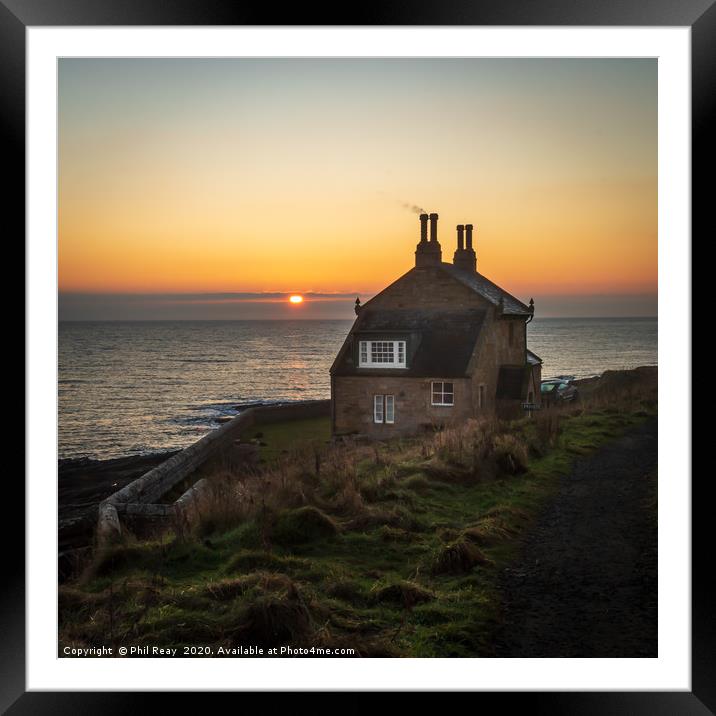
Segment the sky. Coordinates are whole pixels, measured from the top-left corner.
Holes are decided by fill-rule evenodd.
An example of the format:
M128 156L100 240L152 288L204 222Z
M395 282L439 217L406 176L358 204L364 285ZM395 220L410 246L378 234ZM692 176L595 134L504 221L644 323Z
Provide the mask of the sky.
M364 302L411 267L419 234L418 209L438 213L443 260L453 260L456 224L473 223L479 271L525 302L534 296L537 316L657 315L657 61L644 59L63 59L59 60L59 314L61 320L221 318L351 318L356 295ZM289 294L304 295L302 304L289 304Z

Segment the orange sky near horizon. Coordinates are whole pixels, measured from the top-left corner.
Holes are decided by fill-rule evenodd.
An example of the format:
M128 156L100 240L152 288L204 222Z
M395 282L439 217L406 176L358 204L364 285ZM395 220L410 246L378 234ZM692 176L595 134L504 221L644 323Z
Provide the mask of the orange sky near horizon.
M657 246L656 61L650 60L314 60L64 60L60 60L59 243L59 286L60 292L115 293L288 292L377 292L413 265L420 221L407 204L438 212L443 260L452 261L457 223L474 223L478 270L522 299L537 294L639 294L657 292Z

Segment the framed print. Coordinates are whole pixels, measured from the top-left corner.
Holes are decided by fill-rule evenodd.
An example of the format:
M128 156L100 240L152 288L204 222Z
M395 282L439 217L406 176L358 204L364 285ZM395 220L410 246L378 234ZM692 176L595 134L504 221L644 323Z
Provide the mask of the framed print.
M551 712L705 712L714 708L712 599L703 568L705 488L691 477L691 225L705 217L705 168L713 106L714 9L707 2L661 7L511 4L486 9L444 6L409 13L389 6L345 20L292 18L267 26L260 14L206 4L54 5L6 0L0 5L6 163L11 177L8 207L26 233L26 486L7 482L8 498L25 505L27 560L7 574L4 698L10 713L133 707L134 691L463 691Z

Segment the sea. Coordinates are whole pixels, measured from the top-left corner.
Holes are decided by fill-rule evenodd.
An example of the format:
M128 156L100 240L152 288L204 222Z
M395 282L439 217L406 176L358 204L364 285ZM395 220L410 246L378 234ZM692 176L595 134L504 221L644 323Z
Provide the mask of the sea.
M279 321L60 322L58 351L59 457L104 459L184 448L218 426L223 418L234 415L248 404L330 398L329 368L353 321L347 320L297 320ZM543 378L559 375L586 377L611 369L626 369L644 365L657 365L657 318L535 318L528 326L528 347L543 359Z

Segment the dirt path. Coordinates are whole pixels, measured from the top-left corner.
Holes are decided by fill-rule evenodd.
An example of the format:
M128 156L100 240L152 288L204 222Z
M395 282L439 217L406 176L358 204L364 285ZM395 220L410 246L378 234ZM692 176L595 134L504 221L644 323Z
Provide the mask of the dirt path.
M519 559L500 576L503 599L503 625L498 635L495 657L657 657L657 545L655 505L648 506L649 500L654 501L657 459L657 420L650 419L642 425L577 462L570 474L562 479L558 495L546 508L526 538Z

